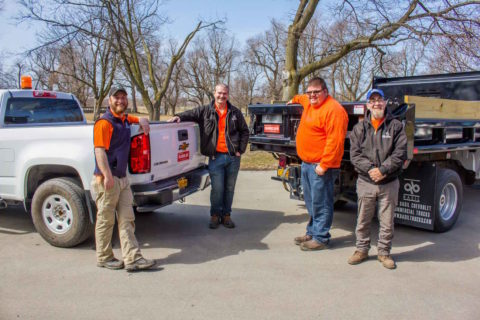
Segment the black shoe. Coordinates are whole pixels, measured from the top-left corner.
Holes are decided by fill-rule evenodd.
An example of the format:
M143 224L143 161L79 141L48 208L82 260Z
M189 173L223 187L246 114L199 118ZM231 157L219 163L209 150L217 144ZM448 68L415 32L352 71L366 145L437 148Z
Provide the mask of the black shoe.
M123 269L124 267L124 262L119 260L115 258L112 259L112 260L104 262L97 262L97 266L99 267L103 267L114 270Z
M235 228L235 225L233 221L230 216L231 215L225 215L222 220L223 225L227 228Z
M143 258L140 258L140 259L131 264L127 264L126 267L127 272L129 272L143 270L149 269L155 265L155 262L156 261Z
M210 220L209 227L211 229L217 229L220 224L220 218L216 215L212 215Z

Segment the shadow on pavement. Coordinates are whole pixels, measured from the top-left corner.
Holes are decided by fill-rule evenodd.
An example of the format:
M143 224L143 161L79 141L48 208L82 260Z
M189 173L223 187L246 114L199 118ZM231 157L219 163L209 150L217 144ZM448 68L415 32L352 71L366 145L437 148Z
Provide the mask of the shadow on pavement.
M176 211L174 207L167 207L156 212L142 216L137 216L136 233L140 244L146 244L150 247L160 247L180 250L163 259L157 259L157 263L161 265L180 263L185 264L196 264L218 259L228 256L235 255L248 250L269 250L268 245L261 241L271 232L284 223L301 223L306 219L302 216L286 216L283 212L259 210L233 209L232 218L237 226L233 229L228 229L222 226L214 230L208 229L209 215L209 207L183 204L180 212Z
M400 225L396 225L395 228L392 253L397 261L403 261L422 262L429 261L452 262L470 260L480 256L480 216L478 213L478 201L474 200L479 196L478 189L469 187L465 187L464 192L464 199L462 211L455 225L450 231L443 233L437 233L429 231ZM353 254L355 241L354 231L356 220L356 205L349 204L342 210L336 211L332 228L337 228L342 230L352 232L347 236L338 237L332 239L332 249L347 247L351 247ZM371 233L372 244L376 245L376 240L378 236L378 221L374 220L372 223L372 235ZM369 254L376 254L376 249L372 248Z
M0 234L4 234L19 235L31 233L36 231L32 221L29 213L25 212L23 206L17 206L9 206L8 208L0 210Z
M231 230L221 226L215 230L208 229L209 207L185 204L175 204L151 213L137 214L136 225L136 235L143 248L151 247L179 250L156 262L162 265L178 263L189 264L196 264L218 259L248 250L269 250L268 245L262 240L283 223L293 223L301 225L303 231L308 219L306 212L294 215L279 211L235 209L232 215L237 227ZM462 213L453 229L445 233L438 233L396 225L392 253L398 261L407 261L418 262L435 261L452 262L470 260L480 256L480 216L478 212L478 188L465 187ZM350 248L354 251L355 240L354 231L356 220L356 205L348 204L344 209L335 211L332 229L334 236L331 242L331 249ZM35 232L29 213L23 211L23 207L10 207L0 210L0 233L14 236ZM94 249L93 237L74 249L90 250ZM372 244L376 244L378 223L375 219L372 223ZM349 234L335 238L335 228ZM118 247L118 232L114 230L114 247ZM374 247L369 253L376 254Z

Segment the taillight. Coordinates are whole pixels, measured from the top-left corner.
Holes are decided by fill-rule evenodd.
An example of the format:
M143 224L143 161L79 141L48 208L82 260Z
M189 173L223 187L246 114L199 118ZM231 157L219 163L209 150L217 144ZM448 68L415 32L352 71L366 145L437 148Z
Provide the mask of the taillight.
M280 155L279 158L279 167L285 168L287 164L287 159L285 155Z
M150 172L151 168L151 159L150 144L149 135L142 134L132 138L131 142L130 151L130 170L132 174L146 173Z

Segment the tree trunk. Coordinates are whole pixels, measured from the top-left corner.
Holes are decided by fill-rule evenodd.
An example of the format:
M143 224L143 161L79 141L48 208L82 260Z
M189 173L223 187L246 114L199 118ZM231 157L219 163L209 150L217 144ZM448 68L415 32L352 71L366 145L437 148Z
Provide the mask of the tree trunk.
M103 99L101 100L97 97L95 97L94 106L94 118L93 116L94 121L98 120L98 119L100 116L101 111L101 107L103 100Z
M136 94L135 86L133 82L132 81L131 91L132 107L131 106L132 113L138 113L137 109Z

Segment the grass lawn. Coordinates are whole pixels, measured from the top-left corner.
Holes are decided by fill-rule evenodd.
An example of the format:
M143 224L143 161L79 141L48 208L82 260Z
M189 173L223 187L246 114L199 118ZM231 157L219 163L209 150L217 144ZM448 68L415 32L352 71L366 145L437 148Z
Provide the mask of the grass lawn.
M270 153L261 151L257 151L251 152L248 145L246 153L242 156L241 165L241 170L271 170L277 168L278 162ZM85 114L87 121L92 122L93 120L93 113L87 113ZM166 116L162 115L160 118L161 121L166 121L172 116ZM140 117L147 117L147 114L131 114ZM246 119L248 124L249 119Z

